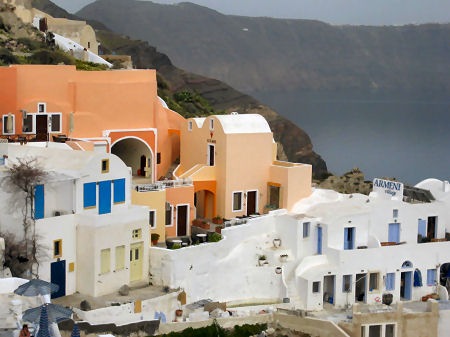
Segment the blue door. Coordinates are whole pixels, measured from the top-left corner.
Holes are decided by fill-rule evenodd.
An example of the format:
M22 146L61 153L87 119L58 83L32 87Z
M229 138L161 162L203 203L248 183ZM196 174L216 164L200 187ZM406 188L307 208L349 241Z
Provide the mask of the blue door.
M35 206L35 211L34 218L37 219L43 219L44 217L44 205L45 207L44 198L44 185L36 185L35 188L34 193L35 203L34 208Z
M401 275L401 286L400 291L401 299L404 300L411 300L412 296L412 271L408 271L410 272L402 272Z
M111 212L111 181L101 181L103 182L99 182L99 214L107 214Z
M396 242L396 243L400 242L400 224L398 223L391 223L389 224L388 235L388 241L391 242Z
M317 227L317 254L322 254L322 227Z
M346 227L348 228L344 228L344 248L345 250L349 250L354 249L355 231L355 227Z
M51 294L51 298L56 298L61 297L66 295L66 261L64 260L63 260L51 263L51 283L57 284L59 286L59 290L56 292Z

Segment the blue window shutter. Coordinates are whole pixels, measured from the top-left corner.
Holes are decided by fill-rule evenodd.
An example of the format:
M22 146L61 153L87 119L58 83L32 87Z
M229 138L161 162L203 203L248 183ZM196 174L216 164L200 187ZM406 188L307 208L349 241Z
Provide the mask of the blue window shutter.
M106 181L99 182L99 214L106 214L111 213L111 181L110 180Z
M124 178L122 179L117 179L113 181L114 183L114 195L113 199L114 203L126 202L125 201L125 180Z
M395 273L387 273L386 276L386 282L385 286L387 291L391 291L394 290L395 286Z
M39 185L35 186L34 196L35 200L35 211L34 218L36 219L40 219L44 218L44 185Z
M434 269L428 269L427 272L427 285L429 286L433 286L435 285L436 277L436 270Z
M93 207L97 206L96 205L96 182L91 182L93 183L85 183L84 185L83 192L84 208Z

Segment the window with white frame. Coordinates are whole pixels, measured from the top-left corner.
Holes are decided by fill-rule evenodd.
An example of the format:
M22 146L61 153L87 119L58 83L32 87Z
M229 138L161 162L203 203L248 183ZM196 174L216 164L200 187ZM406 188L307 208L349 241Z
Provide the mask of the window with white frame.
M51 113L53 114L49 114L49 118L51 126L50 128L50 132L53 133L58 133L62 132L62 114L60 113Z
M4 115L3 115L2 119L3 125L2 131L3 129L3 135L11 135L15 134L15 117L14 115L9 113L10 114Z
M242 211L243 207L243 203L242 202L243 200L242 195L243 197L243 192L233 192L233 211Z
M430 286L434 286L436 281L436 269L428 269L427 272L427 285Z
M343 275L342 291L346 293L348 293L352 291L352 275Z
M150 210L149 213L149 223L151 229L156 228L156 211L154 210Z
M384 324L362 325L361 326L361 331L360 336L363 337L396 337L396 324L388 323Z
M305 238L309 237L310 233L310 222L304 222L303 225L303 238Z
M37 106L37 111L40 113L45 113L46 111L46 103L38 103Z
M391 291L395 290L395 273L387 273L385 279L385 287L387 291Z
M369 290L372 291L377 290L379 287L379 274L377 273L370 273L369 276Z
M26 134L30 133L34 133L34 124L33 126L34 120L34 115L30 114L27 114L23 119L22 133Z
M211 118L209 120L209 128L212 132L214 129L214 120L215 119Z

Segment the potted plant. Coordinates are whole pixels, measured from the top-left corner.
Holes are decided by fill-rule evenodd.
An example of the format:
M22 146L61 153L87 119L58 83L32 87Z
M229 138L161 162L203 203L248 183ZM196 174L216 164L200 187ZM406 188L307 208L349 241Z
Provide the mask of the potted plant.
M221 230L223 229L223 225L215 225L215 232L221 234Z
M173 250L182 248L182 247L181 243L176 242L176 243L173 244L171 248Z
M281 254L280 257L280 261L282 262L286 262L288 258L288 254Z
M277 274L281 274L282 272L282 268L278 266L278 267L275 268L275 273Z
M213 217L212 221L214 224L218 224L219 225L223 224L223 218L219 216L214 216L216 217Z
M275 248L277 248L281 246L281 240L280 238L277 238L273 239L273 244Z
M258 260L258 265L261 266L265 263L267 259L266 255L259 255Z
M154 246L158 244L158 239L159 241L160 235L157 233L151 233L151 241L153 246L154 244Z

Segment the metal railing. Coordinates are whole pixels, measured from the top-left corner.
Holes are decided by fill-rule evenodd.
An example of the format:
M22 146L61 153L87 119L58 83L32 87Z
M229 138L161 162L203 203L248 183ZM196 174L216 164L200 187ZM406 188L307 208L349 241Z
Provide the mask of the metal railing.
M169 188L179 187L186 186L192 186L193 184L192 179L188 178L184 178L186 179L170 180L166 180L158 181L154 183L150 184L138 184L134 185L134 189L139 192L143 192L156 191L163 190Z

